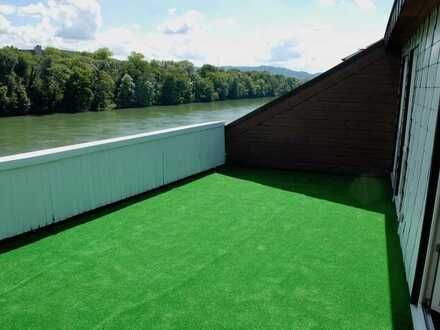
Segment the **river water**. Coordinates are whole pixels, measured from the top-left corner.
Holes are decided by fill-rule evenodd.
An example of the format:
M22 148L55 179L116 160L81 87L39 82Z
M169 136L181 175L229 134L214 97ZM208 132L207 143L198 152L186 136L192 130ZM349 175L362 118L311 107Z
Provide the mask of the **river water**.
M207 103L197 103L172 106L155 106L143 108L123 109L104 112L91 112L71 114L56 114L41 116L28 116L0 118L0 156L3 156L44 149L122 136L154 131L162 129L213 121L223 121L227 123L236 119L246 114L271 100L271 98L259 98L228 101L222 101Z

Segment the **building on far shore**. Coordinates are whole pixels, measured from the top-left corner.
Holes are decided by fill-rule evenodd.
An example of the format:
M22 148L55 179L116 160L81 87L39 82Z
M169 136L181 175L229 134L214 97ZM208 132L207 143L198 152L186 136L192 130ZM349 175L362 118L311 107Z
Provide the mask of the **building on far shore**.
M41 45L38 45L34 47L33 51L34 55L41 55L43 53L43 49Z

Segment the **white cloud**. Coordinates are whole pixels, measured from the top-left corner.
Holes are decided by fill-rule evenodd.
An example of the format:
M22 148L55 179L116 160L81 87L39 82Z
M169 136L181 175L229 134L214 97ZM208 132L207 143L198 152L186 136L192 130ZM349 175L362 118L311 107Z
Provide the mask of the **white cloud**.
M0 15L0 34L6 34L10 32L11 26L11 25L8 19L2 15Z
M200 26L200 22L203 18L203 14L198 11L194 10L190 10L186 12L182 15L178 17L174 17L176 12L174 8L169 11L169 14L171 17L159 26L159 31L165 34L187 34Z
M7 15L13 15L36 18L40 20L37 25L27 25L16 27L12 27L9 32L12 38L19 39L14 41L20 43L27 43L27 41L35 39L36 36L44 35L40 42L44 43L57 37L63 39L86 40L90 40L94 39L97 31L102 25L101 6L99 0L49 0L45 3L40 2L22 6L16 6L0 5L0 13ZM26 31L30 35L25 35L22 31Z
M282 31L268 27L263 28L258 32L259 40L262 42L266 41L267 48L263 49L257 58L257 63L264 63L273 64L298 70L298 69L313 72L322 72L339 63L343 57L353 53L359 49L365 47L381 38L383 34L383 29L381 26L364 28L361 25L348 30L343 26L327 25L323 23L307 24L293 23ZM273 48L282 44L283 40L290 40L294 41L294 52L302 56L286 56L286 61L275 63L266 60L271 58Z
M359 9L363 11L371 11L376 9L376 7L375 0L351 0L347 1L339 0L319 0L319 3L324 6L332 6L339 5L344 6L348 4L349 5L353 5L357 7Z
M44 14L48 14L49 17L50 15L49 10L46 6L41 3L37 3L35 4L31 4L24 6L20 6L16 7L16 13L21 16L42 17L46 15Z
M180 60L186 60L194 62L203 62L207 60L207 59L203 54L195 53L188 51L183 51L185 52L178 53L176 54L176 58Z
M0 4L0 14L6 15L10 15L15 13L16 11L16 7L11 5L8 5Z
M102 25L101 8L99 1L81 1L77 0L73 1L67 1L64 7L60 8L54 19L61 25L57 33L57 35L63 38L78 39L94 39L96 33Z
M302 54L298 51L296 42L293 40L288 40L282 42L271 49L271 55L268 61L268 62L279 63L288 62L288 61L293 59L300 58Z
M374 0L353 0L356 6L360 8L361 10L365 10L367 11L376 9L376 4L375 6Z
M329 6L336 5L336 0L319 0L319 3L322 5Z
M100 1L95 0L51 0L24 6L15 6L13 10L0 7L0 47L7 45L13 45L19 48L32 48L37 44L65 49L93 51L101 47L109 47L117 58L124 58L133 51L141 52L149 59L172 60L191 60L197 65L208 63L216 65L252 65L269 64L316 72L325 70L340 62L341 58L379 39L383 33L383 26L373 27L352 26L349 30L342 26L325 25L324 23L309 24L299 21L288 23L281 28L275 24L257 25L250 28L232 18L212 17L194 10L180 13L172 9L157 28L146 32L141 26L133 25L110 27L102 25ZM26 25L14 26L6 15L1 12L14 12L8 15L21 15L34 17ZM353 0L348 0L354 6Z

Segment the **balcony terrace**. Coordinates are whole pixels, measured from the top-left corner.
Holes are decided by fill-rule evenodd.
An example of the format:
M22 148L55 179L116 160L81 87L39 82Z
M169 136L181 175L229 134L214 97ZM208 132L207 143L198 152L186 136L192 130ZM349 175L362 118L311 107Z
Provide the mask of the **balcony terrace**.
M411 329L413 320L410 309L410 300L400 246L390 184L399 107L399 58L386 50L384 42L379 41L304 85L226 126L220 122L201 124L0 158L0 241L0 278L0 323L14 328L218 328L307 329L311 328L348 329Z
M0 253L0 323L15 328L30 328L36 325L52 328L176 328L354 328L358 329L411 328L409 302L388 179L368 177L354 177L232 167L223 167L41 229L4 242Z

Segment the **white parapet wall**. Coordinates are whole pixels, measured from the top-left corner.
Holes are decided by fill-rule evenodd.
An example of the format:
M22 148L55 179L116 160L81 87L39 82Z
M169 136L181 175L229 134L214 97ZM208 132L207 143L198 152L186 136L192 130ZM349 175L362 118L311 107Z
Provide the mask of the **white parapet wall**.
M33 230L127 198L222 165L225 161L224 122L214 122L204 124L188 126L148 133L80 144L4 157L0 157L0 240Z

